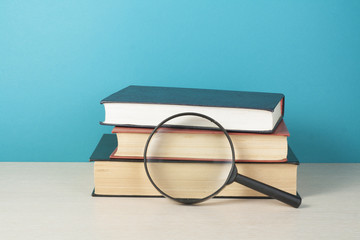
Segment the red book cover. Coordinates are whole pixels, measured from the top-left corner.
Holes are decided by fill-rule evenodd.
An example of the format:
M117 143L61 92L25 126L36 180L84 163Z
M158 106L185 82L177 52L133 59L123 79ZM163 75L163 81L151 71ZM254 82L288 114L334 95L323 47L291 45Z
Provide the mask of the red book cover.
M266 133L259 133L237 132L228 132L230 136L231 135L269 135L290 136L289 132L283 119L273 133L268 134ZM114 127L112 131L112 133L138 133L151 134L153 130L153 128L147 128L127 127ZM185 129L169 128L169 133L186 133L201 134L218 133L222 134L222 132L218 131L207 130L197 129Z
M255 133L233 132L228 132L230 136L235 135L265 135L286 136L286 137L290 136L289 132L283 119L273 133L269 134L263 133ZM154 128L148 128L126 127L114 127L111 133L132 133L151 134ZM197 129L184 129L168 128L168 133L177 133L202 134L222 134L222 131L203 130ZM236 160L236 162L286 162L287 160L285 157L284 159L274 160ZM115 159L129 159L130 157L123 156L114 156L117 151L117 147L110 156L110 158ZM188 159L186 160L207 161L212 161L208 159L202 159L196 158L198 159ZM143 160L143 157L131 157L131 159ZM170 158L168 160L183 160L185 159Z

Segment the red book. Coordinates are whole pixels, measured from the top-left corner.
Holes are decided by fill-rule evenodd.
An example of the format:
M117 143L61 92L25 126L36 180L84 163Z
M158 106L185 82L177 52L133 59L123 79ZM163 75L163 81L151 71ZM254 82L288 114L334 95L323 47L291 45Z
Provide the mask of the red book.
M173 159L189 159L204 160L208 161L221 159L224 154L228 156L230 150L227 142L226 145L219 144L219 138L223 138L223 133L218 131L191 129L180 129L170 128L165 132L167 140L160 151L160 158ZM289 133L284 121L281 122L272 134L229 132L231 138L234 146L236 162L285 162L287 158L288 145L287 140ZM154 128L117 127L111 132L117 135L118 145L110 157L114 159L142 159L146 142ZM176 139L177 143L173 144ZM191 149L191 151L186 150Z

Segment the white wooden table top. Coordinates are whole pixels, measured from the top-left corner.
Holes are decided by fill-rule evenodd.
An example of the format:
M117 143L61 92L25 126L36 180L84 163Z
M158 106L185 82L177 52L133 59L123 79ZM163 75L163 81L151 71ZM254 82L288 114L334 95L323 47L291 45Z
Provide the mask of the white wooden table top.
M298 210L271 199L211 199L197 206L182 205L163 198L91 198L93 187L93 171L91 163L8 163L2 162L0 166L0 240L17 239L63 239L158 239L182 240L199 239L354 239L360 239L360 164L301 164L299 168L298 190L303 199L302 205Z

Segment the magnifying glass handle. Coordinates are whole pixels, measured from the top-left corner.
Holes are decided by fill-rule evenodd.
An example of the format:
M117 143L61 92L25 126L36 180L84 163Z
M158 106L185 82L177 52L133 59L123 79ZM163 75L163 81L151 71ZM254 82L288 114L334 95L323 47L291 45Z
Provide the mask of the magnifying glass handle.
M301 200L300 196L296 195L293 195L279 189L266 184L262 183L251 178L249 178L240 174L237 174L235 180L236 182L246 186L252 189L262 193L280 201L293 207L298 208L301 204Z

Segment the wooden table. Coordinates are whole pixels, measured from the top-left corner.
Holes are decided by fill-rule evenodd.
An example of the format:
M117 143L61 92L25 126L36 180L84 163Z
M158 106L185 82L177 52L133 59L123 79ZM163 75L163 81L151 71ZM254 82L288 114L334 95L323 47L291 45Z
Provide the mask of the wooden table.
M171 240L210 239L330 239L360 239L360 164L301 164L299 170L298 190L303 199L303 204L298 210L271 199L212 199L197 206L185 206L163 198L93 198L90 194L93 189L93 169L91 163L8 163L2 162L0 166L0 240L21 239L63 239L126 239L167 239Z

